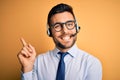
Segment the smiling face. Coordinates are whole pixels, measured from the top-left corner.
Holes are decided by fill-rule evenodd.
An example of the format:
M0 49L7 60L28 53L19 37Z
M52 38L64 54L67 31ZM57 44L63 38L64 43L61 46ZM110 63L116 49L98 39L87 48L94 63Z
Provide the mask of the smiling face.
M58 32L54 30L56 29L52 28L51 29L52 36L57 48L61 50L63 52L65 52L74 45L75 42L77 37L76 38L76 34L75 36L71 36L76 33L76 27L72 28L74 29L69 30L66 26L67 25L63 25L63 26L62 30ZM58 13L52 16L51 19L51 24L61 23L65 23L65 22L69 21L73 20L71 21L75 20L72 14L68 12L61 12L63 13Z

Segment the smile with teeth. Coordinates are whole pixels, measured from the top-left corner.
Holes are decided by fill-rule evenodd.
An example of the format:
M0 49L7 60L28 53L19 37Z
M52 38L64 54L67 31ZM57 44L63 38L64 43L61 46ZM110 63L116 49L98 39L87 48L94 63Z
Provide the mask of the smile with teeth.
M70 36L65 36L61 38L61 39L65 41L69 41L70 40Z

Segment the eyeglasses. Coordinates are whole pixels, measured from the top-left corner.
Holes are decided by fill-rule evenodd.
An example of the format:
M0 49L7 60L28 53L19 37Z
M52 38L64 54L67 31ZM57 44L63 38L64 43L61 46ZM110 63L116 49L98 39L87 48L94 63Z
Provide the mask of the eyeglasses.
M76 25L76 21L74 20L70 20L68 21L64 22L66 23L62 23L58 22L50 26L53 28L54 28L55 31L58 32L62 30L65 24L65 26L66 26L68 30L70 30L74 29L74 28Z

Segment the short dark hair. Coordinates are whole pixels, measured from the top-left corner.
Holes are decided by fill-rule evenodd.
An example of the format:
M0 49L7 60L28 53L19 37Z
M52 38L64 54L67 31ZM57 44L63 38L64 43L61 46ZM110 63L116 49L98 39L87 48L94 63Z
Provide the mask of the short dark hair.
M70 5L62 3L61 3L57 5L52 8L49 13L48 16L47 23L49 27L51 24L51 17L56 14L59 13L66 12L64 11L70 12L73 16L75 20L74 12L73 14L73 9Z

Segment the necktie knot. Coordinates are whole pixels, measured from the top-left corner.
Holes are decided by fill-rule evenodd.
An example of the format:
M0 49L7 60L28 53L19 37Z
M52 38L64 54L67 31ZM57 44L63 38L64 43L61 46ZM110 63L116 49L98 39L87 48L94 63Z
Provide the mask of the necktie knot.
M59 55L60 53L60 59L62 59L63 61L64 57L69 53L67 52L58 52Z

